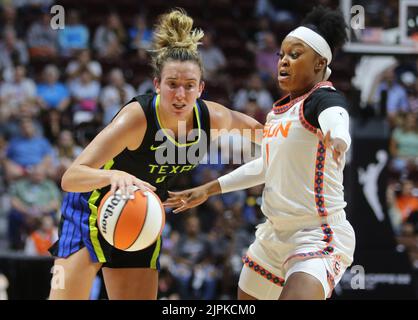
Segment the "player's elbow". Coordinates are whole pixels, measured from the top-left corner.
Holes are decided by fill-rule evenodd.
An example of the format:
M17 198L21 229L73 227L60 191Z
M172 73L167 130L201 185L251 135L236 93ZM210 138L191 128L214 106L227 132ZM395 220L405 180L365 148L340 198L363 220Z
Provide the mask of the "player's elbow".
M61 179L61 187L63 191L67 192L71 192L71 176L70 178L71 173L69 173L69 169L67 169L64 173Z

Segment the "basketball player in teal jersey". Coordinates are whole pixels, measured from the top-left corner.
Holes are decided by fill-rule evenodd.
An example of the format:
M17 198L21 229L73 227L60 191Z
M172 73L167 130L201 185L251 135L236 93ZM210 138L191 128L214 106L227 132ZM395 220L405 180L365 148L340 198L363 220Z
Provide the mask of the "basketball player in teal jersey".
M101 267L109 299L156 299L157 293L159 258L161 239L149 248L134 252L121 251L109 245L97 231L97 209L103 196L109 191L121 190L123 195L131 196L133 186L156 191L163 201L167 198L168 183L174 176L192 170L203 157L210 139L216 138L209 129L240 129L251 129L253 141L261 142L262 125L246 115L232 111L219 104L199 99L204 88L202 64L197 49L198 41L204 36L202 31L192 30L193 20L182 11L176 10L161 17L155 35L155 53L153 60L155 74L154 83L157 95L139 95L120 110L111 123L97 135L65 173L62 179L62 188L68 193L62 204L62 215L59 241L49 250L56 257L50 295L50 299L87 299L96 274ZM162 164L159 158L165 149L171 154L187 154L191 148L198 150L192 160L188 156L180 162L178 158ZM192 131L196 132L193 141L186 141L185 136ZM179 128L179 122L185 125L184 133Z

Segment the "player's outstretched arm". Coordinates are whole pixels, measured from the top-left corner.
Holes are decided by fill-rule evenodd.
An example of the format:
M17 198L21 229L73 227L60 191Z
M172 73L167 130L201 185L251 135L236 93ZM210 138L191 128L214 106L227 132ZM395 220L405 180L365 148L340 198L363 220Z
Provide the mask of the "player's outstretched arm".
M111 192L121 189L123 195L130 196L132 193L130 186L135 185L141 189L147 187L154 191L156 189L147 183L125 172L117 170L100 170L106 163L114 158L126 148L131 149L135 149L141 144L146 128L146 121L142 109L138 107L138 103L132 103L123 109L113 121L96 136L93 140L76 159L63 175L61 183L62 189L69 192L88 192L111 184Z
M263 158L260 157L243 165L227 174L217 179L198 187L178 192L169 192L169 198L164 203L165 207L170 207L176 209L172 212L178 213L197 206L206 201L210 196L222 193L226 193L249 188L258 185L265 183L265 174Z
M209 109L210 113L211 129L215 129L215 133L211 135L213 139L217 138L217 132L220 133L220 130L238 130L242 136L247 138L254 142L254 143L261 144L263 134L263 130L264 126L253 118L243 113L237 111L231 110L220 104L210 101L205 101Z

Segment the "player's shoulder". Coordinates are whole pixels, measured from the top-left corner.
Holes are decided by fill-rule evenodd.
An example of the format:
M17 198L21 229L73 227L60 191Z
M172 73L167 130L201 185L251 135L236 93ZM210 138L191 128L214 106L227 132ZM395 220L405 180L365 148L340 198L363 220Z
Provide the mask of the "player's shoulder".
M202 100L205 104L206 105L209 112L211 118L216 117L214 118L222 117L225 113L227 109L226 107L214 101Z
M323 87L319 88L312 93L309 97L306 102L310 102L315 105L317 104L319 105L340 106L346 108L348 107L348 102L345 96L342 92L331 86L326 86L328 87Z
M157 99L158 96L154 93L151 93L147 94L143 94L135 96L127 103L136 102L139 104L140 108L144 110L145 114L146 113L151 109L152 109L152 105L153 105L156 103Z
M125 107L122 108L113 121L113 122L118 123L122 123L126 125L128 125L137 126L135 125L146 123L146 118L144 110L141 106L140 102L135 100L130 101Z
M207 107L209 115L210 123L211 128L215 129L219 128L223 128L230 117L230 110L228 109L224 106L216 102L205 100L203 100Z
M202 98L202 100L205 104L209 110L221 110L225 108L226 107L216 102L208 100L203 100Z
M328 96L335 97L340 97L345 99L345 95L340 91L335 88L336 87L330 86L324 86L326 87L321 87L312 92L311 97L330 97Z

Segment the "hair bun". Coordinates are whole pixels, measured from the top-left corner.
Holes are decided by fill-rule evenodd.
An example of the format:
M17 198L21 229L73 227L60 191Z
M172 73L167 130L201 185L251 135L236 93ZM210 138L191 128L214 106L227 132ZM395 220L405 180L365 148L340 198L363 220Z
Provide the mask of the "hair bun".
M158 50L174 48L183 48L187 50L196 51L200 40L201 40L204 34L202 30L192 30L193 24L193 19L185 13L185 11L181 9L176 9L163 15L159 18L154 37L154 49Z
M334 10L321 6L316 6L312 10L305 18L302 22L302 25L312 29L322 35L328 43L331 49L332 50L344 44L347 39L347 26L344 20L342 13L338 10Z

